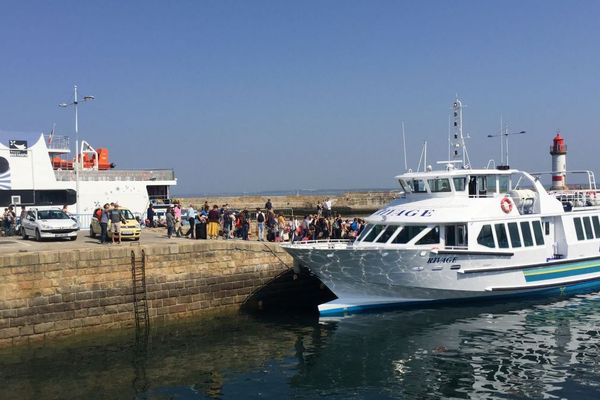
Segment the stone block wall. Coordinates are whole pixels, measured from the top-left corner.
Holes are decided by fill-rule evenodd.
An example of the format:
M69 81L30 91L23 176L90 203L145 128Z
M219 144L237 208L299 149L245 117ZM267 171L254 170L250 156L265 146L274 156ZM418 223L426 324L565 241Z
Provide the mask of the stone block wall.
M136 266L141 267L142 248L146 255L146 286L150 323L184 318L231 309L237 309L251 293L292 266L292 259L278 246L260 243L233 241L191 241L185 242L137 246L116 246L88 249L7 254L0 257L0 347L4 347L44 340L50 338L111 329L127 328L135 325L133 306L133 287L131 269L131 251L135 252Z

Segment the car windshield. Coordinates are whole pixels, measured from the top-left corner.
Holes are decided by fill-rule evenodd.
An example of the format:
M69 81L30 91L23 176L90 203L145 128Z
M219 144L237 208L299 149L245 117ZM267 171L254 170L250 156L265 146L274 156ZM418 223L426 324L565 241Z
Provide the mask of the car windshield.
M135 218L129 209L119 209L120 213L123 219L127 220L131 220L135 219Z
M38 219L46 220L53 219L57 220L62 219L70 219L69 216L62 211L60 210L40 210L42 211L38 211Z

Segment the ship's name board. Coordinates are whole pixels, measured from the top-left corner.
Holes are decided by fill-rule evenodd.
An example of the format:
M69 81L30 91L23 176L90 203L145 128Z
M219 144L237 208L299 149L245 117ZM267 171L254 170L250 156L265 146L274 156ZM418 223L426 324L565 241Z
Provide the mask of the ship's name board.
M436 210L430 209L405 209L401 210L395 209L385 209L379 211L375 213L375 215L386 216L392 215L394 216L417 217L431 217Z

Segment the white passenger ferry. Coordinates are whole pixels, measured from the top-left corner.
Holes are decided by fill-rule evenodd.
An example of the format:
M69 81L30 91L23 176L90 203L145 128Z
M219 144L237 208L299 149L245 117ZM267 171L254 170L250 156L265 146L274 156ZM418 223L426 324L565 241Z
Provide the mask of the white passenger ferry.
M539 175L502 167L491 169L470 169L462 131L462 105L457 99L454 103L453 161L444 162L444 170L405 173L396 177L404 192L402 196L367 218L367 225L354 242L319 241L299 242L283 246L293 257L317 275L338 298L319 306L320 314L333 314L404 303L463 301L510 296L558 294L600 286L600 191L596 190L593 172L587 172L588 182L585 189L569 190L566 186L566 145L558 133L550 150L553 157L552 188L548 192L541 183Z
M68 206L68 211L78 218L83 229L88 228L94 209L101 206L105 203L116 202L128 208L138 216L143 216L150 202L162 202L170 197L170 187L177 183L173 170L165 169L131 170L116 169L114 164L110 162L107 148L94 148L84 140L78 150L72 155L69 138L65 136L37 134L9 133L1 133L0 138L0 206L16 205L35 206ZM76 191L79 187L79 207L76 203L77 198ZM80 215L75 215L78 209Z

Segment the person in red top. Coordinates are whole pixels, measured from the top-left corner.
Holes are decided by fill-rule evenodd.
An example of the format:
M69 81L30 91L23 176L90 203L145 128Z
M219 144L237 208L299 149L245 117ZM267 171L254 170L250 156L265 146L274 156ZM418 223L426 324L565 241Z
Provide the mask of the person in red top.
M217 239L219 234L219 213L218 206L215 204L208 214L208 235L209 239Z

